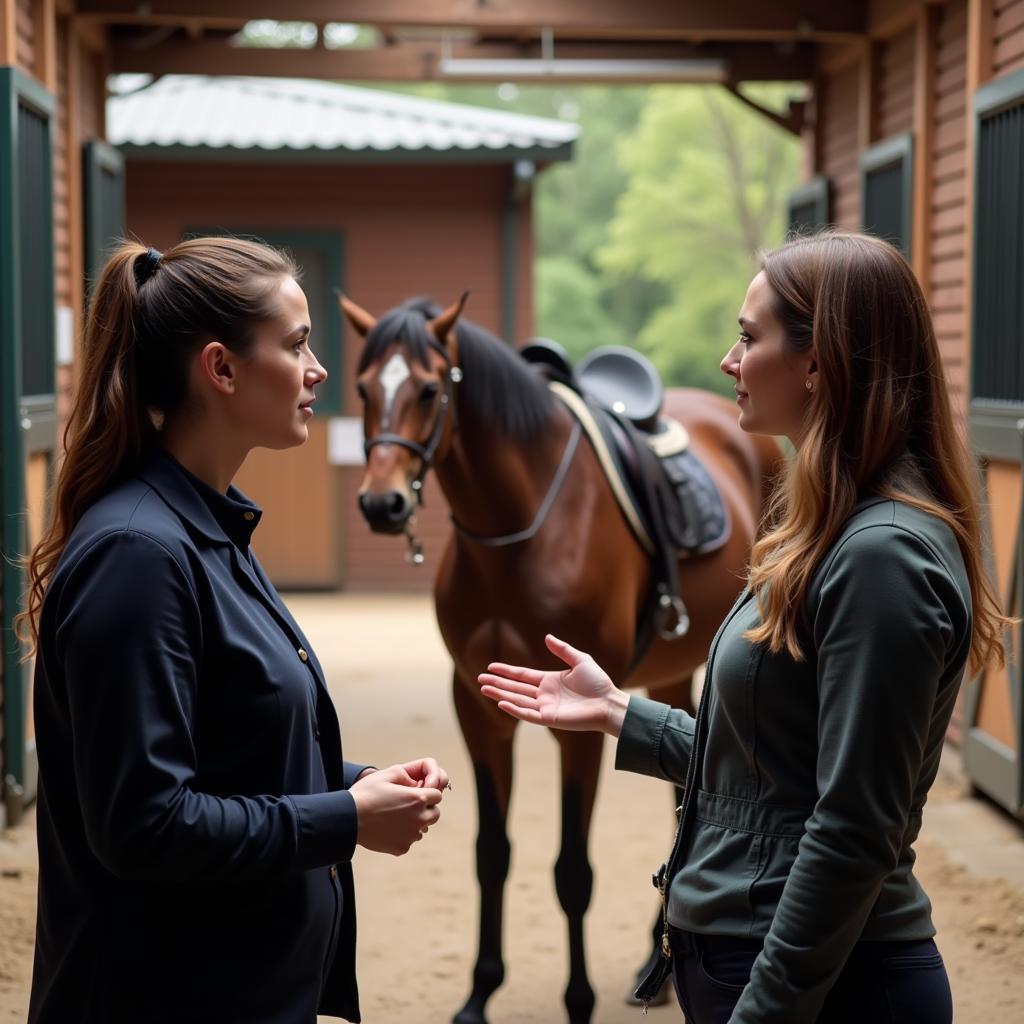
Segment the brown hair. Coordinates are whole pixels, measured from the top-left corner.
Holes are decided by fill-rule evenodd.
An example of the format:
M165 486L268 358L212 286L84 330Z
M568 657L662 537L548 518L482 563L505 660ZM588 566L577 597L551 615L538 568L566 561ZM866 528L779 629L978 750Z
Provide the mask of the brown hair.
M775 309L789 350L802 353L814 346L819 382L807 404L801 442L783 486L776 489L766 515L766 529L753 548L749 582L758 599L763 623L746 635L802 661L797 628L810 580L860 498L872 493L905 502L941 519L954 533L963 556L972 596L974 623L970 660L972 671L1005 657L1001 631L1012 621L1005 617L983 566L981 512L976 490L976 473L964 437L954 424L944 371L927 302L907 261L892 245L871 236L833 231L796 239L762 256L761 268L774 295Z
M240 354L251 346L254 324L276 315L275 286L284 275L297 276L297 268L288 256L256 241L209 237L184 240L163 254L135 242L124 242L109 259L96 282L85 324L81 369L75 398L63 438L65 454L57 479L51 524L27 560L29 584L26 609L15 618L15 629L33 651L38 641L38 622L45 591L71 532L89 506L133 470L157 441L153 413L171 414L180 408L186 399L190 357L213 337Z

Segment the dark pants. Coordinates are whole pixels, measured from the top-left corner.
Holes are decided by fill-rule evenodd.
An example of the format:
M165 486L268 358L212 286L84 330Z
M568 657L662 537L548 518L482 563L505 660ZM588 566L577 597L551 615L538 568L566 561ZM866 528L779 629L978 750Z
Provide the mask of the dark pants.
M816 1020L819 1024L952 1024L952 1002L947 972L933 939L920 941L864 942L856 944ZM670 934L673 951L674 984L687 1024L726 1024L750 976L752 965L761 949L762 941L700 935L671 928Z

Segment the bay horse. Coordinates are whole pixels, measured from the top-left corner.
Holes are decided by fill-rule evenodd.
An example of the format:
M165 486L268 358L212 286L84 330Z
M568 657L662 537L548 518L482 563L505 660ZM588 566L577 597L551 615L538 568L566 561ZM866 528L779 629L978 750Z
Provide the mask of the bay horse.
M704 660L714 633L739 592L762 505L782 458L773 440L747 435L739 428L734 404L718 395L690 388L673 393L664 410L688 429L692 448L720 489L733 524L728 541L714 553L679 561L679 583L691 616L688 634L671 642L657 636L634 665L638 613L650 590L651 561L627 524L590 443L573 443L574 419L538 371L496 337L460 316L464 299L443 311L422 300L411 300L378 319L338 293L343 312L365 342L357 370L357 390L363 401L368 468L358 495L361 509L373 531L397 534L408 531L428 469L435 470L455 527L441 560L435 586L436 613L443 639L453 660L454 707L475 773L479 821L476 854L480 892L479 943L470 996L453 1020L458 1024L485 1024L485 1004L503 980L502 927L503 897L511 850L506 828L512 782L514 720L480 695L476 677L491 661L557 667L542 640L548 631L591 653L613 679L629 687L645 687L665 702L692 710L691 677ZM585 964L583 922L593 889L588 840L603 745L601 734L554 731L560 749L562 813L560 852L554 868L557 896L568 922L570 976L564 999L571 1024L588 1024L595 1001ZM562 478L553 502L552 480ZM550 506L538 529L541 506Z

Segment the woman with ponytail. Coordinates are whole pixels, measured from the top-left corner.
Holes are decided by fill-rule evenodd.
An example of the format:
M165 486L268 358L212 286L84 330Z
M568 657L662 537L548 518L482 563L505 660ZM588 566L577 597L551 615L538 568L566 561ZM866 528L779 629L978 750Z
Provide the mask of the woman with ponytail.
M944 373L926 300L907 262L893 246L866 235L832 232L792 241L763 257L739 316L740 334L721 365L735 383L741 427L751 432L787 436L796 450L752 552L746 586L713 641L697 717L620 691L588 655L551 636L547 645L569 668L557 673L495 663L480 679L484 693L515 718L559 728L603 731L617 738L616 767L672 781L685 789L675 843L655 879L664 903L663 951L636 993L646 1003L671 975L688 1024L891 1024L950 1024L952 1009L948 976L934 942L929 900L913 874L914 844L962 676L1004 657L1002 634L1007 624L982 567L981 513L969 451L953 421Z
M30 599L19 624L36 655L35 722L39 767L39 910L29 1022L36 1024L202 1023L313 1024L318 1012L359 1021L355 974L355 909L350 862L356 845L398 856L435 823L447 774L430 757L381 770L343 760L339 726L317 657L248 547L262 512L230 482L252 448L286 449L305 442L317 387L327 375L309 347L310 314L292 261L265 245L237 239L200 238L182 242L165 253L127 242L112 256L96 283L87 320L76 400L68 423L51 527L29 558Z

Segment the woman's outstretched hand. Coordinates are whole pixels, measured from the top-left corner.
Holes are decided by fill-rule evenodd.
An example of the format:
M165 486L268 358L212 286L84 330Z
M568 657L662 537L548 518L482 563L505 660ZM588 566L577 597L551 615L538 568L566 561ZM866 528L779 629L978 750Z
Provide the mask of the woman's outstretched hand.
M547 648L570 668L559 671L544 671L494 662L478 678L483 695L495 701L502 710L523 721L573 731L601 731L618 737L629 699L591 657L549 634L544 638Z

